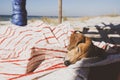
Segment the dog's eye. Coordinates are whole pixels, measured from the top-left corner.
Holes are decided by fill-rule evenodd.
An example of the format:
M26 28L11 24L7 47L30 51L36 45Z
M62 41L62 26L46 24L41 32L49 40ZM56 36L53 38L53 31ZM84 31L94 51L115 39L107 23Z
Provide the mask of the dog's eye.
M79 47L77 48L77 52L80 52L81 51Z

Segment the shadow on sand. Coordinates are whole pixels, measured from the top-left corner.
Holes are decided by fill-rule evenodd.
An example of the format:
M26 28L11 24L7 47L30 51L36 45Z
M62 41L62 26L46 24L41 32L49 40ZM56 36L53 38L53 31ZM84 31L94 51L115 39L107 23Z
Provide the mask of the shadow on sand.
M104 26L95 25L94 27L96 28L97 32L93 30L94 31L89 31L90 29L91 28L87 27L83 29L83 34L95 35L99 35L101 37L96 37L92 36L91 38L95 41L103 41L114 44L120 45L120 24L116 25L112 24L113 23L108 24L102 23Z

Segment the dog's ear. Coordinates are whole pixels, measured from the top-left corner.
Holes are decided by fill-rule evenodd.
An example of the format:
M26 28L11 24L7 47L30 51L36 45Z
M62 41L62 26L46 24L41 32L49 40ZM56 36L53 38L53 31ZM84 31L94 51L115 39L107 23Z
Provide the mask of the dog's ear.
M81 33L82 35L82 32L78 30L77 30L73 32L76 33Z
M69 50L70 50L74 48L80 43L84 43L85 41L85 36L84 38L83 33L82 35L80 31L75 31L72 35L71 33L70 40L69 44L67 48Z

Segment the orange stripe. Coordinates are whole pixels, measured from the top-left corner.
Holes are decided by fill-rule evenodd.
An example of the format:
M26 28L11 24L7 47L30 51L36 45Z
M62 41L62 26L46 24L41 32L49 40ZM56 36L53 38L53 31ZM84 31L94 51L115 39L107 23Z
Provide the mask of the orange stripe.
M7 47L12 41L18 37L20 36L17 36L15 38L11 39L8 43L8 45L7 43L5 47ZM18 35L22 34L22 33L26 31L21 32L23 31L19 32L19 34ZM17 32L17 31L16 30L16 32ZM15 34L15 33L14 32L14 34Z
M18 66L21 66L21 64L15 63L11 63Z
M14 31L11 35L10 37L14 36L14 35L16 31L15 30L17 29L13 30Z
M35 49L46 50L51 51L60 52L67 53L67 51L63 50L58 50L54 49L42 48L35 47Z
M15 46L19 44L22 40L23 39L26 37L33 35L31 34L27 34L23 36L15 45Z
M11 36L10 35L12 31L11 27L10 29L9 27L9 32L7 36Z
M16 39L16 37L14 38L10 38L12 39L8 42L8 44L7 43L5 47L10 44L14 39ZM9 38L14 36L15 34L15 30L10 37L9 35Z
M39 24L41 25L39 25L35 27L41 27L44 23Z
M42 41L47 40L45 39L41 39L35 42L35 44L37 44Z
M53 32L56 28L55 26L51 31Z
M19 51L16 57L16 58L20 56L19 55L24 51L23 47L22 50Z
M57 37L58 39L62 36L68 33L64 33Z
M28 66L27 64L28 68L27 66L28 69L34 66L33 65L37 66L36 65L36 62L38 64L39 62L38 68L40 64L43 60L44 62L44 59L41 60L33 61L32 63L30 60L31 64L30 62Z
M7 32L9 28L8 26L5 32L6 33L3 33L4 36Z
M28 42L32 41L33 38L30 38L25 44L24 50L28 49L27 48L27 46L28 48L31 43Z
M4 41L8 38L6 37L4 38L0 41L0 44L4 42L2 41Z
M37 32L42 32L42 30L36 30L38 31L34 31Z
M19 78L20 78L25 76L29 76L29 75L36 74L36 73L44 72L44 71L50 71L50 70L58 69L58 68L65 68L66 66L61 65L61 63L59 65L61 65L61 66L56 66L56 65L54 65L52 67L42 70L36 72L32 72L33 73L24 74L16 77L17 77L11 78L9 80L15 80ZM57 65L58 65L58 64Z
M54 36L48 36L50 37L46 37L46 39L54 38Z
M50 43L49 40L49 39L54 38L56 37L53 36L48 37L44 38L47 40L48 44Z
M52 34L53 34L55 39L58 41L58 39L54 33L53 32L52 30Z
M47 28L51 30L50 26L46 26L43 28Z
M11 54L9 54L6 59L9 59L11 56Z
M60 31L62 31L62 29L59 29L55 32L57 33L53 33L56 34Z
M31 47L28 45L32 44L28 42L32 41L33 38L31 38L27 41L26 41L23 47L24 51L25 49L26 51L27 47Z
M23 32L23 30L19 32L21 34L25 32L25 33L29 31L33 31L31 30L24 30Z
M46 55L42 53L40 54L35 55L28 59L30 60L36 57L44 55Z
M15 40L13 39L16 39L18 36L17 37L13 38L8 42L7 43L5 46L6 47L13 41ZM7 38L6 37L6 39L7 39Z
M49 61L51 62L47 62L43 64L39 65L39 67L43 66L50 63L53 64L53 62ZM47 60L52 59L54 58L46 58L48 59L44 59ZM57 61L56 59L55 61ZM63 63L63 62L62 61L62 63ZM51 66L52 66L52 65L51 64Z
M4 73L0 73L0 74L4 75L13 76L18 76L22 74L14 74Z
M26 43L30 41L31 39L32 41L32 38L28 40L24 45L25 46L21 46L22 48L23 49L19 51L17 55L18 58L21 52L22 53L26 48ZM18 44L19 46L19 44L22 40L23 39L26 37L26 34L25 36L18 41L15 45L15 48ZM28 36L32 35L30 34L27 35ZM28 46L29 46L29 45L28 44ZM25 47L25 48L24 49L24 47Z
M51 59L56 58L64 58L62 57L58 56L54 56L50 58L40 59L42 60L31 61L29 61L33 63L30 63L31 66L38 62L41 62L42 61ZM46 63L42 65L48 64ZM38 57L37 55L36 57ZM41 64L40 66L42 66ZM39 54L39 56L40 56L40 55ZM35 57L34 56L34 58L35 58ZM32 57L32 59L33 59L33 58ZM49 62L48 61L48 63L49 63Z
M24 59L22 60L8 60L0 61L0 63L9 62L17 62L24 61L28 61L28 59Z
M17 51L17 55L16 58L20 56L21 53L27 49L28 46L29 48L29 45L26 46L26 43L23 47L22 45L22 49L19 51Z
M11 63L19 67L27 69L25 68L27 67L20 64L16 63Z

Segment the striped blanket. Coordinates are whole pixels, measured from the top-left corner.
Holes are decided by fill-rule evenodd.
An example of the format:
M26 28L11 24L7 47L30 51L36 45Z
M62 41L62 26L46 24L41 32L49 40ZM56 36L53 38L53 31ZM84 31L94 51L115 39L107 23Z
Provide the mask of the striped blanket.
M35 25L31 26L22 27L14 26L1 26L0 29L0 80L36 80L53 72L59 69L64 68L65 70L65 67L63 63L63 59L66 53L66 46L68 45L69 37L73 29L71 28L69 23L64 23L57 26L51 26L42 22L38 22L36 26ZM107 44L99 43L100 42L94 44L101 46L99 47L105 47L103 46ZM27 72L29 73L26 73Z
M11 26L1 26L0 29L0 76L1 80L31 80L38 75L41 76L46 74L59 68L64 68L63 61L64 54L66 53L66 47L68 43L68 37L69 37L72 30L71 28L70 30L70 25L68 24L67 23L56 26L51 26L46 24L42 22L36 22L38 23L37 26L29 26L29 25L25 27ZM48 55L45 59L38 67L34 72L27 74L26 73L28 63L31 61L33 57L31 57L33 47L35 47L40 50L41 50L42 54L47 55ZM39 60L35 60L33 63L39 62ZM37 56L34 56L34 59L37 59ZM40 57L44 55L39 55ZM44 58L40 58L41 60Z

